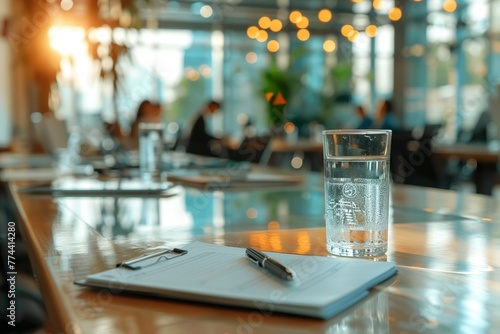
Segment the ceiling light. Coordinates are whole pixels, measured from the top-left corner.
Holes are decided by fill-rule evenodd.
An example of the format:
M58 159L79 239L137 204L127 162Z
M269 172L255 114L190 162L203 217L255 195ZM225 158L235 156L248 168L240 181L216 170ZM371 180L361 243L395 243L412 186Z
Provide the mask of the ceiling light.
M297 11L293 11L289 14L289 18L290 22L295 23L299 20L302 16L301 12Z
M310 35L309 31L306 29L300 29L297 33L297 38L301 41L305 41L309 39Z
M277 52L279 50L280 46L278 41L274 40L270 40L267 45L267 49L271 52Z
M328 9L323 9L318 12L318 19L322 22L328 22L331 20L332 16L332 14L330 10Z
M332 40L326 40L323 44L323 48L325 52L332 52L336 50L336 43Z
M366 27L365 31L367 36L371 37L375 37L377 34L378 29L377 26L373 25L370 25Z
M212 16L213 12L213 10L211 6L205 5L200 9L200 15L205 18L208 18Z
M393 7L393 8L389 10L388 15L389 19L393 21L397 21L402 18L402 13L401 9L397 7Z
M307 17L303 16L297 20L296 24L298 28L306 29L309 25L309 21Z
M271 19L269 17L265 16L264 16L260 18L258 22L259 26L263 29L268 29L270 27L271 23Z
M283 24L282 23L279 19L273 19L271 22L270 26L270 30L274 32L279 32L282 28Z

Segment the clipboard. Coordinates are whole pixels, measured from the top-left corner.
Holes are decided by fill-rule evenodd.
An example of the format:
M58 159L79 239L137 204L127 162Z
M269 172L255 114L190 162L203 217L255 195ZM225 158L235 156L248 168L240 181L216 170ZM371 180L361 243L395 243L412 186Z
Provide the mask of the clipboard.
M296 272L297 276L291 281L285 281L265 270L261 270L245 257L245 248L220 246L197 242L193 242L176 251L166 251L168 260L163 261L166 253L157 253L131 260L132 270L124 265L101 272L88 275L74 283L95 288L112 288L118 284L123 288L120 293L140 294L146 298L151 296L202 303L254 309L262 305L272 306L274 311L278 312L324 319L330 318L369 295L370 289L396 274L397 270L395 263L343 258L334 258L265 252Z
M117 264L117 267L124 267L129 269L136 270L142 269L156 264L163 261L167 261L178 257L187 254L187 250L176 248L172 248L174 249L169 249L160 251L155 253L125 261Z

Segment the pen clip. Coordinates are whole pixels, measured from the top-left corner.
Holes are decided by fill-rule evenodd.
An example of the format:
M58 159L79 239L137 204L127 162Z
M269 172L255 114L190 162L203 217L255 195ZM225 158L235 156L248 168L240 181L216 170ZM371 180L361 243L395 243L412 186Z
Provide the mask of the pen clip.
M155 264L163 261L167 261L174 258L181 256L187 253L189 251L176 248L172 249L164 250L152 254L133 259L117 264L117 267L124 267L129 269L136 270L151 266Z
M252 248L247 248L245 252L248 259L252 262L265 269L284 280L292 280L296 276L293 270L284 265L276 260L273 259L261 252Z
M248 259L255 264L256 264L260 266L259 260L254 258L253 256L252 258L252 255L247 253L247 255L246 253Z
M252 263L256 264L261 267L263 266L262 262L266 257L261 254L260 254L255 250L251 248L247 248L245 252L247 257Z

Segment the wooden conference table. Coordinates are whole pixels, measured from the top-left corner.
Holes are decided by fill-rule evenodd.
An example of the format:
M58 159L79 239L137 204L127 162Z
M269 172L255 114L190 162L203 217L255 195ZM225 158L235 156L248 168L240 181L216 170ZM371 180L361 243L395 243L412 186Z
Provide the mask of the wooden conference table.
M114 267L117 263L164 245L177 246L196 240L222 245L243 247L252 246L262 250L326 256L323 211L323 194L321 174L307 174L301 187L240 189L205 191L193 188L179 187L177 195L170 197L119 197L36 195L18 191L26 184L18 181L9 182L8 186L19 215L20 229L28 245L35 272L40 284L53 331L60 333L365 333L442 333L457 332L463 333L496 332L500 327L500 212L492 198L475 195L465 195L443 190L405 186L394 186L392 199L389 250L379 261L396 261L399 274L374 289L368 297L328 321L280 314L260 313L256 310L240 309L121 294L112 291L91 289L72 284L86 275Z

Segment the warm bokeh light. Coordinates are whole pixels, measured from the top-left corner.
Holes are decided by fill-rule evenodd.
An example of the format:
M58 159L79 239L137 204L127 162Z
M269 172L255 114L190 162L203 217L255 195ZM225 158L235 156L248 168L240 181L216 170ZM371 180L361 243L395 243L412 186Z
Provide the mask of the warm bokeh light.
M303 163L303 158L300 156L297 156L293 157L290 163L293 168L296 169L300 169L302 167Z
M245 60L250 64L254 64L257 60L257 54L254 52L248 52L245 57Z
M210 77L211 73L211 69L208 65L204 64L199 67L199 72L200 72L202 76L206 77Z
M318 12L318 17L319 21L324 22L329 22L332 18L332 14L330 10L328 9L323 9Z
M257 34L256 39L260 42L264 42L268 39L268 35L267 31L263 30L259 30L259 32Z
M119 19L119 25L122 27L127 28L131 26L132 22L132 16L129 10L122 10Z
M410 52L412 56L416 57L420 57L424 56L425 52L425 46L421 44L415 44L410 47Z
M250 26L247 30L247 36L252 39L254 39L257 37L257 33L258 35L260 29L258 27L254 26Z
M372 5L375 10L380 10L382 7L382 0L373 0Z
M68 11L72 9L74 4L72 0L62 0L60 4L61 9L65 10L63 11Z
M351 33L354 29L355 28L351 25L348 24L344 25L341 29L341 34L346 37L348 37L349 33Z
M375 37L377 34L378 29L377 26L373 25L368 25L365 30L367 36L371 37Z
M445 0L442 7L444 11L451 13L455 11L457 8L457 2L454 0Z
M186 78L187 78L192 81L196 81L198 80L200 76L198 72L194 69L190 67L187 67L185 70L185 74Z
M264 16L259 19L258 24L262 29L268 29L270 27L271 23L271 19L269 18L270 17Z
M354 42L358 37L359 36L359 32L356 30L354 30L350 32L347 37L350 42Z
M336 50L336 43L332 40L326 40L323 44L323 48L325 52L332 52Z
M280 46L278 41L274 40L270 40L267 45L267 49L271 52L276 52L278 51Z
M208 18L212 16L213 14L213 10L211 6L205 5L201 7L200 11L200 15L205 18Z
M268 224L268 229L271 230L275 230L280 228L280 223L276 221L270 221Z
M297 38L301 41L305 41L309 39L310 35L309 31L306 29L300 29L297 33Z
M301 254L308 254L311 248L311 242L309 234L309 232L303 231L299 231L297 234L297 248L294 253Z
M401 9L397 7L393 7L393 8L389 10L388 15L389 19L393 21L397 21L402 18L402 13Z
M167 131L169 131L171 133L177 133L180 129L180 127L178 123L176 122L169 122L167 126Z
M290 134L294 132L296 128L294 124L291 122L286 122L283 127L283 131L284 129L285 133Z
M304 29L308 27L309 25L309 19L307 17L303 16L298 20L297 20L296 24L298 28Z
M496 53L500 53L500 41L491 41L491 46L490 46L492 51Z
M302 17L302 15L300 11L293 11L289 14L289 18L290 22L295 23Z
M85 45L84 39L85 35L85 31L82 27L64 26L60 26L58 27L51 27L49 30L50 45L52 49L64 56L74 55L83 52L85 49Z
M243 126L243 125L247 124L249 117L248 119L248 115L243 112L241 112L237 115L236 119L237 123Z
M278 19L273 19L271 22L270 26L270 30L274 32L280 32L283 26L282 22Z
M258 211L254 208L248 208L246 212L246 216L251 219L253 219L257 218L258 214Z
M484 77L486 74L487 76L488 68L484 63L477 63L473 65L473 71L476 75L480 77Z
M270 233L269 238L269 243L272 251L280 252L283 248L281 239L281 235L275 232L276 233Z

